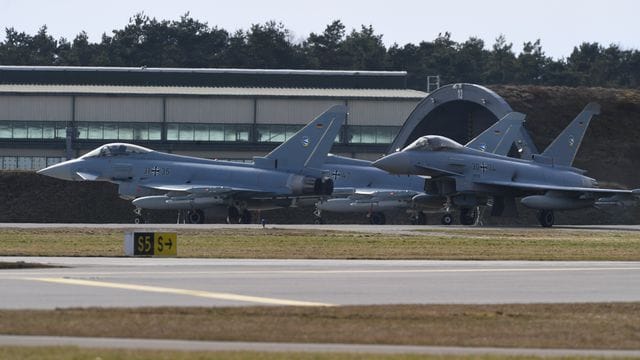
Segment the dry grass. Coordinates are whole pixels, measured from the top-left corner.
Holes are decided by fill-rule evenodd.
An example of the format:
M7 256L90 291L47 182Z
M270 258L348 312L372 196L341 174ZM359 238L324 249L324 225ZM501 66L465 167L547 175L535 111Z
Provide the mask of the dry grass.
M70 309L47 310L0 310L0 334L111 337L155 338L201 340L336 343L433 345L444 346L478 346L554 348L635 349L640 349L640 303L599 304L466 305L402 305L380 306L349 306L332 308L281 307L209 308Z
M441 230L434 232L419 232L415 235L399 235L312 230L272 229L237 229L198 230L179 230L179 257L225 258L366 259L453 259L510 260L640 260L640 232L624 231L586 231L559 229ZM56 256L123 256L124 230L102 229L1 229L0 233L1 255Z

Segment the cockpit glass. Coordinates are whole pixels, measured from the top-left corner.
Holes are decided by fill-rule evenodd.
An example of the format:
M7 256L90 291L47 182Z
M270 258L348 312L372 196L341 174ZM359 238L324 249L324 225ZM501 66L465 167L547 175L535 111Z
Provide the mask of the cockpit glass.
M428 151L453 150L463 148L462 145L448 138L442 136L432 135L428 135L417 139L411 144L405 148L405 150Z
M139 146L130 144L118 143L114 143L110 144L107 144L93 150L80 157L83 158L104 157L123 156L135 154L142 154L147 153L152 151L152 150Z

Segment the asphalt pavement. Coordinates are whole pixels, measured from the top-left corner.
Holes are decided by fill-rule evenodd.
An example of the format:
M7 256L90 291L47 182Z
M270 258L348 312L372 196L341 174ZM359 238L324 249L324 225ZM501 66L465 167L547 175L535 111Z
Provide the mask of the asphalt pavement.
M230 259L46 257L0 257L0 261L21 261L63 266L59 268L0 270L0 286L3 290L0 309L49 309L64 307L214 306L280 305L321 306L383 304L430 304L549 303L628 301L640 301L640 262L603 262L523 261L429 261L407 260L278 260Z

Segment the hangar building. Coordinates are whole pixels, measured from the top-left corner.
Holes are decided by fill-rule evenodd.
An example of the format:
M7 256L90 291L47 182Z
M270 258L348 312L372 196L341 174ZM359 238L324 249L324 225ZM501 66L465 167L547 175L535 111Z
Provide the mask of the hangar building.
M511 110L508 104L496 94L481 86L469 84L455 84L442 87L430 94L406 88L407 72L371 71L128 68L127 68L0 66L0 169L35 170L82 154L107 142L130 142L158 150L202 157L246 161L257 155L264 155L324 110L335 104L345 104L349 110L347 120L333 148L334 153L365 159L376 159L391 149L401 148L423 134L441 134L464 143Z
M426 93L406 88L406 72L275 70L209 69L182 69L0 66L0 164L3 169L38 169L66 159L67 128L76 130L70 145L71 158L80 155L106 142L130 142L158 150L211 158L243 160L265 154L331 105L346 104L349 110L347 122L333 150L337 153L364 158L376 158L384 153L409 114Z

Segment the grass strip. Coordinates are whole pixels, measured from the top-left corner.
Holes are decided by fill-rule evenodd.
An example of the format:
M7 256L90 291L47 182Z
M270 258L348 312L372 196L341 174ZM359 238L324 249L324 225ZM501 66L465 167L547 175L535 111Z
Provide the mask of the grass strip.
M45 360L91 359L114 360L202 360L207 359L230 360L356 360L416 360L421 359L444 360L495 360L510 359L527 360L540 359L539 357L519 356L498 356L494 355L474 356L402 355L363 354L327 353L302 353L280 352L251 352L247 351L229 352L209 352L130 350L90 349L71 347L46 347L40 348L18 347L5 347L0 349L0 359ZM561 357L566 360L577 359L598 359L594 357Z
M178 253L180 257L221 258L258 258L327 259L440 259L463 260L604 260L627 261L640 260L640 232L626 231L592 231L557 229L441 230L434 232L419 232L415 235L402 235L312 230L276 229L237 229L198 230L179 230ZM1 255L50 256L122 256L125 230L109 229L60 229L0 229Z
M197 340L371 344L499 347L602 349L640 349L640 303L542 304L472 305L407 305L351 306L328 308L288 307L171 308L103 308L40 310L0 310L0 333L11 335L34 335L143 338Z

